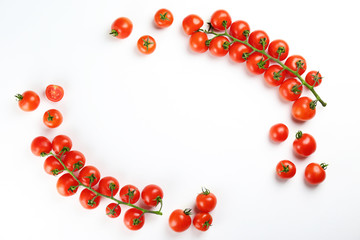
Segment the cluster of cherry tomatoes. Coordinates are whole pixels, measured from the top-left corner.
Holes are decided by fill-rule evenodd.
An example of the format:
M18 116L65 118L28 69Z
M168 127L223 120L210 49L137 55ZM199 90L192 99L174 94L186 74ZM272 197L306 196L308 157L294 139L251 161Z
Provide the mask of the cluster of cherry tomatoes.
M195 214L193 221L195 228L201 231L207 231L212 223L213 219L209 212L215 209L217 202L217 197L206 188L202 190L202 193L198 194L196 198L196 207L199 212ZM191 225L191 219L190 215L192 210L190 208L184 209L186 210L178 209L174 210L170 215L169 220L169 224L170 228L176 232L182 232L188 229Z

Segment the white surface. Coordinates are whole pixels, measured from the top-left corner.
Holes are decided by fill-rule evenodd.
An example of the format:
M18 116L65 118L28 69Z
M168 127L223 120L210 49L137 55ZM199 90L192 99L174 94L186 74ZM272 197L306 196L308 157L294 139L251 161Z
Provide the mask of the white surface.
M355 1L329 2L304 1L300 2L278 1L229 1L225 2L215 1L89 1L2 1L0 5L0 46L1 168L1 211L0 239L82 239L101 237L108 239L331 239L360 240L360 180L358 92L360 85L358 74L359 48L356 43L360 36L357 24L360 20ZM231 63L228 57L216 58L208 54L194 54L188 48L188 38L181 31L181 20L190 13L197 13L205 20L218 8L227 9L234 20L241 19L248 21L252 30L264 29L272 39L281 38L289 42L291 54L301 54L306 58L309 70L320 70L325 78L317 92L329 103L325 109L319 106L316 118L301 125L290 118L290 104L280 100L276 89L266 87L262 77L248 75L245 65ZM160 184L165 193L164 216L146 216L146 225L138 233L127 230L122 222L122 216L117 219L109 219L104 213L107 201L103 201L100 207L91 211L81 208L77 196L66 198L59 196L55 187L56 179L43 171L43 159L32 156L29 148L32 138L42 135L52 138L58 134L68 134L73 140L74 148L83 152L87 158L87 163L98 167L103 175L114 175L122 185L132 183L141 188L150 183ZM196 195L203 185L209 188L218 196L218 205L212 214L214 218L213 227L206 233L199 232L193 227L187 232L176 234L170 230L167 223L170 212L178 208L193 207ZM300 129L311 134L317 139L318 150L305 160L297 159L292 152L293 135ZM305 184L303 177L304 167L311 162L329 162L326 181L317 187L311 187ZM13 95L31 89L41 94L41 105L35 112L25 113L18 108ZM112 21L121 16L127 16L133 21L134 29L130 37L124 40L114 39L108 35ZM285 183L275 177L274 168L281 159L290 159L297 165L297 175ZM162 6L171 9L176 19L170 28L162 30L155 29L152 22L153 14ZM273 144L268 139L268 128L278 122L286 123L290 130L289 140L281 144ZM58 108L64 114L64 122L58 129L48 130L42 123L42 113L50 108ZM155 37L158 46L154 54L145 57L136 51L136 40L145 33ZM49 103L42 94L49 83L61 84L66 91L64 99L58 103Z

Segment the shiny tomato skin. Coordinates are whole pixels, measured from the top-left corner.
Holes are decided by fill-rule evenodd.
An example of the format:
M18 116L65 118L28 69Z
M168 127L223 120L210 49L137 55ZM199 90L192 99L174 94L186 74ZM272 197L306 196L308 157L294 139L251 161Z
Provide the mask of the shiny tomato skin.
M284 100L289 101L294 101L300 98L303 88L303 87L300 81L295 78L290 78L286 80L280 85L279 90L280 95Z
M203 21L199 16L194 14L191 14L189 15L183 19L182 25L184 33L188 35L191 35L203 26L204 22Z
M117 19L116 19L111 26L111 35L119 39L123 39L128 37L131 33L133 28L133 25L130 19L125 17L121 17Z
M264 76L265 81L268 85L273 86L278 86L282 84L285 78L285 73L280 65L275 64L273 65L272 65L265 71Z
M86 188L82 190L79 197L79 200L82 206L86 209L94 209L99 206L101 199L100 195L99 197L98 195L95 199L93 198L97 195L95 193L90 190ZM96 190L98 189L93 189Z
M320 85L322 81L322 77L321 74L317 71L312 71L308 72L305 78L305 81L310 85L314 87L316 87Z
M262 50L267 48L269 44L270 40L269 37L266 32L265 32L261 30L255 30L257 31L253 31L249 36L248 42L254 47L259 50ZM264 39L265 41L265 46L263 47L264 46L260 43L261 39Z
M166 28L172 25L174 18L172 12L167 9L161 9L157 11L154 16L154 21L155 25L159 28Z
M86 186L90 186L90 179L92 179L91 186L95 186L100 180L101 176L100 172L96 167L88 165L81 169L80 173L79 171L78 179L80 182Z
M152 36L148 35L143 35L145 36L140 37L137 43L137 47L140 52L147 55L152 53L155 51L156 47L156 42L154 38Z
M145 217L142 211L138 209L132 208L131 208L125 212L124 217L124 223L127 228L131 230L138 230L142 228L145 222Z
M288 127L284 124L283 123L279 123L274 125L270 128L269 135L270 139L274 142L282 142L286 140L288 136L289 132L289 131Z
M40 103L40 98L37 93L36 93L33 91L26 91L22 94L18 94L14 97L16 97L18 101L18 106L19 106L21 110L28 112L33 111L37 109Z
M78 188L77 186L79 185L77 181L72 177L70 173L65 173L58 179L56 187L57 187L57 190L60 195L65 196L65 197L74 195L77 192ZM71 190L70 187L77 187Z
M218 10L214 12L211 17L211 23L212 27L216 30L225 30L225 28L223 25L223 21L226 21L226 28L228 28L230 27L232 22L231 17L227 11L223 10Z
M206 42L208 39L208 35L203 32L196 32L192 34L189 40L189 44L192 51L200 53L206 52L208 49L208 45L207 47Z
M255 52L249 56L246 62L247 69L252 73L258 75L264 73L269 66L269 61L265 61L267 60L267 57L261 53ZM265 63L263 67L265 68L260 68L258 64L262 61L266 62Z
M282 61L286 59L289 53L289 47L287 43L283 40L278 39L273 41L269 44L268 51L269 55L274 58L279 60ZM279 54L278 50L279 48L283 49L283 52L280 53L280 57L279 58Z
M53 156L49 156L44 162L44 168L45 172L51 175L55 175L53 176L60 174L64 169L64 168L58 160Z
M314 153L316 150L317 145L315 140L313 136L309 134L305 133L301 133L300 130L296 136L296 138L293 143L293 148L296 154L300 155L302 157L307 157Z
M288 179L293 177L296 173L296 169L295 164L288 160L283 160L279 162L276 167L276 172L279 177L283 179Z
M316 185L321 183L325 180L326 176L326 174L325 170L320 164L314 163L310 163L305 169L305 178L307 182L313 185Z
M66 151L70 151L72 147L72 141L68 136L64 135L58 135L53 139L52 143L52 147L55 154L59 154L63 149L69 149Z
M239 42L234 42L229 48L229 55L231 59L235 62L242 63L246 61L245 57L244 59L244 54L248 54L252 52L252 49L246 45Z
M218 36L220 37L214 37L216 38L212 39L209 46L209 50L212 55L217 57L221 57L225 56L228 52L229 51L228 47L229 41L226 37L222 36Z
M245 31L249 34L250 32L250 28L249 24L246 21L238 20L234 22L233 22L230 27L229 34L235 38L236 38L243 41L247 39L246 34L244 34L244 30Z
M195 227L197 229L201 231L207 231L211 225L213 220L211 215L208 213L203 213L201 212L196 214L193 220L193 224Z
M111 218L117 218L121 213L121 208L118 204L114 203L111 203L107 205L106 210L106 215L110 217Z
M145 204L146 205L150 207L154 207L157 206L160 201L162 201L164 195L162 189L158 186L154 184L152 184L145 186L146 187L142 190L141 197L141 198Z
M140 192L137 187L136 187L132 185L128 184L129 185L126 185L121 188L119 193L121 201L128 203L134 204L139 200L140 196Z
M316 108L312 109L310 106L310 105L312 101L310 98L306 97L301 97L293 103L292 108L292 115L294 118L295 119L301 121L306 121L311 119L315 116L316 112Z
M79 170L84 166L86 162L86 158L85 157L81 152L74 150L67 152L64 156L63 164L71 171L75 172Z
M197 195L196 200L196 205L197 209L201 212L206 212L206 213L210 212L215 208L217 203L217 199L215 195L208 190L207 189L201 193Z
M45 137L44 136L41 136L34 138L31 144L31 149L32 153L36 156L41 156L41 154L49 154L52 149L52 145L50 141Z
M184 210L180 209L176 209L170 214L169 219L169 225L172 230L176 232L182 232L188 229L191 225L191 217L189 216L190 212L187 212L187 209Z
M60 126L63 121L63 117L60 111L59 111L55 109L51 109L47 111L46 111L43 116L43 121L46 126L50 128L55 128L59 126Z
M53 102L57 102L61 100L63 98L64 94L64 90L61 86L52 84L46 87L45 94L48 99Z
M296 72L298 72L299 75L301 75L306 71L307 67L306 61L302 56L298 55L292 55L285 61L285 65L292 70ZM296 77L296 75L291 72L287 70L287 74L292 77ZM299 69L298 68L297 64L298 62L302 64L299 65L301 65Z
M109 176L105 177L104 177L100 180L98 188L100 193L107 196L115 196L119 190L119 183L117 179L113 177Z

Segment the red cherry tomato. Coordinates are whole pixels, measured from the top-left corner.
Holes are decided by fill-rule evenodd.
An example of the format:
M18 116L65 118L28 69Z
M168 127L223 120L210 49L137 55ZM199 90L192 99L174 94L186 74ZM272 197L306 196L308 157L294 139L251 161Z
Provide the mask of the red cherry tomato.
M206 52L208 49L208 45L207 47L206 42L208 39L208 35L203 32L194 32L196 33L192 34L189 41L190 47L193 51L200 53Z
M136 187L132 185L128 184L128 185L123 186L120 190L119 196L120 194L121 201L128 203L134 204L139 200L140 196L140 192L137 187Z
M111 26L111 30L110 34L115 37L121 39L127 38L131 33L133 28L133 24L132 24L131 20L125 17L121 17L117 19L116 19Z
M163 197L163 193L162 189L158 186L153 184L149 184L151 185L148 185L142 190L141 197L143 201L147 206L154 207L158 205L158 203L162 202Z
M100 196L96 196L96 194L92 191L86 188L85 189L84 188L80 194L79 199L79 200L82 206L86 209L93 209L99 206L101 198ZM95 190L97 191L96 188Z
M305 81L310 85L314 87L315 87L321 84L322 80L322 77L320 73L318 72L320 71L311 71L309 72L308 72L305 78Z
M186 230L190 227L191 223L191 217L189 216L191 213L191 209L184 209L186 210L176 209L178 210L174 210L170 215L169 220L169 225L172 230L176 232L182 232Z
M191 35L195 32L202 27L204 22L203 21L200 17L194 14L191 14L184 18L182 23L183 29L186 35Z
M246 45L239 42L234 42L229 48L229 55L231 59L235 62L241 63L246 61L248 59L249 53L253 52L252 51L252 49Z
M66 167L71 171L75 172L81 169L85 165L86 161L85 156L80 152L75 150L71 150L73 151L70 151L65 154L63 162Z
M77 192L79 184L71 175L70 173L66 173L59 178L56 185L58 193L63 196L71 196L75 194Z
M260 53L256 52L249 56L247 61L246 64L247 68L251 73L259 75L260 74L264 73L265 71L269 66L269 61L268 61L266 56Z
M71 150L72 146L72 142L70 138L68 136L64 135L58 135L53 139L52 144L53 152L54 150L55 154L59 154L62 151L67 152Z
M309 134L298 131L296 135L296 138L293 143L293 148L295 152L299 155L303 157L306 157L310 155L315 152L316 148L316 142L313 136Z
M292 116L297 120L302 121L306 121L311 119L315 116L316 112L316 107L315 109L316 104L314 104L314 101L307 97L301 97L293 103L292 110Z
M326 173L325 171L327 168L328 164L323 163L319 164L315 163L311 163L306 167L305 172L305 178L308 183L315 185L315 184L319 184L324 181L326 177Z
M131 208L125 212L124 217L124 223L127 228L131 230L138 230L143 227L143 226L145 222L145 217L142 211L138 209L132 208Z
M90 166L86 166L79 172L78 179L81 183L87 186L95 186L99 181L101 176L99 171L96 167L92 166L88 165Z
M265 50L268 46L270 41L269 37L266 32L265 32L261 30L255 30L257 31L253 31L250 35L248 41L252 46L260 50Z
M106 210L106 215L110 217L111 218L116 218L120 215L121 211L121 206L120 208L119 204L113 203L111 203L107 205Z
M271 86L278 86L282 84L285 78L285 73L280 65L274 64L276 65L272 65L265 71L264 76L265 82Z
M226 37L222 36L218 36L220 37L216 37L210 41L209 49L210 53L214 56L221 57L225 56L228 53L229 49L229 45L230 45L229 41Z
M49 100L53 102L57 102L61 100L62 99L64 95L64 91L62 87L57 85L52 85L54 84L47 86L45 92L46 96Z
M109 196L115 196L119 190L119 184L118 180L113 177L109 176L102 178L99 183L99 192L104 195Z
M290 161L288 160L283 160L279 162L276 167L276 172L279 177L283 179L288 179L293 177L296 173L296 168L294 164Z
M286 140L288 136L289 132L288 128L285 124L279 123L274 125L270 128L269 134L270 138L273 142L282 142Z
M275 40L270 43L268 50L269 55L274 58L278 59L281 61L287 58L289 51L289 47L287 43L283 40Z
M295 78L291 78L286 80L280 85L279 90L279 92L281 96L284 100L290 101L294 101L298 99L301 95L303 87L300 81Z
M59 126L60 126L63 121L63 117L59 110L53 109L49 109L51 110L46 111L43 116L43 121L46 126L50 128L55 128Z
M226 28L229 28L232 22L231 18L228 12L224 10L218 10L214 12L211 17L211 23L212 27L216 30L225 30L225 28L223 24L224 21L226 21Z
M140 52L144 54L150 54L154 52L156 48L156 43L154 38L148 35L143 35L145 36L140 37L137 43L137 47Z
M243 41L249 36L250 30L249 24L247 22L240 20L239 20L232 23L229 32L229 34L235 38L236 38Z
M206 188L202 190L202 193L198 194L196 200L196 208L202 212L210 212L216 207L217 201L216 196L207 189Z
M34 111L39 106L40 102L40 97L33 91L26 91L22 94L18 94L14 96L17 98L19 107L24 111L31 112L29 111Z
M193 220L193 224L195 227L196 228L201 231L207 231L211 225L213 220L211 215L208 213L203 213L201 212L196 214Z
M299 75L301 75L306 71L307 65L305 60L302 56L298 55L295 55L291 56L286 60L285 65L292 70L296 72L298 72ZM289 71L286 71L288 75L292 77L296 77L296 75Z
M50 141L45 137L44 136L41 136L34 138L31 144L31 149L32 153L36 156L46 155L47 154L51 151L52 147L52 145Z
M55 176L63 172L64 168L58 160L53 156L48 156L44 163L44 168L45 172L51 175L53 175Z
M154 21L156 26L160 28L166 28L172 25L174 18L173 19L173 15L170 10L164 9L159 9L154 16Z

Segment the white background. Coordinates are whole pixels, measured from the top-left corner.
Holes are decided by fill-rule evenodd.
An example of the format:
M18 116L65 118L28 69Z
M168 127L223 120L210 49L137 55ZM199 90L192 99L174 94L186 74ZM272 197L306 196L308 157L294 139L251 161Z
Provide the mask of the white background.
M0 239L83 239L101 237L110 239L360 239L360 216L359 97L359 15L354 1L291 1L144 1L10 1L0 0L0 46L1 170ZM253 76L248 73L244 64L234 64L228 57L216 58L208 54L194 54L188 48L188 36L182 33L181 22L187 14L196 13L207 21L213 12L220 8L228 10L234 20L241 19L249 22L251 30L264 29L272 40L280 38L288 42L291 54L301 54L306 58L309 70L320 70L325 79L317 91L328 104L325 109L318 105L316 118L304 123L294 122L290 115L291 104L280 99L276 88L267 87L261 76ZM72 138L74 149L84 152L88 163L99 168L103 176L115 176L122 185L130 183L142 188L151 182L159 185L165 190L163 216L147 215L145 226L138 232L129 231L123 224L122 216L127 208L123 207L121 218L111 219L104 215L106 200L97 209L89 211L82 208L77 195L69 198L61 197L56 190L56 178L43 172L43 159L33 156L30 151L30 143L35 136L44 135L51 139L58 134L66 134ZM196 196L204 185L218 197L218 205L212 213L214 221L210 230L204 233L198 231L193 227L181 234L173 233L168 226L168 217L172 210L194 206ZM296 131L300 129L313 135L318 143L317 152L305 159L298 159L292 152L292 143ZM327 179L320 185L314 188L306 184L303 177L305 166L311 162L328 162ZM35 111L27 114L18 108L14 95L32 89L41 95L41 106ZM135 25L129 39L119 40L108 35L111 23L120 16L129 17ZM274 167L282 159L292 160L297 165L297 174L289 182L276 179ZM268 138L268 129L278 121L287 124L290 130L289 140L280 144L272 144ZM170 9L176 18L171 28L160 30L155 28L152 21L154 13L162 7ZM49 130L42 123L42 113L51 108L57 108L64 114L64 122L58 129ZM140 55L136 48L136 40L143 34L151 34L157 41L157 49L151 56ZM65 97L60 103L50 103L44 96L44 88L51 83L58 83L65 88Z

